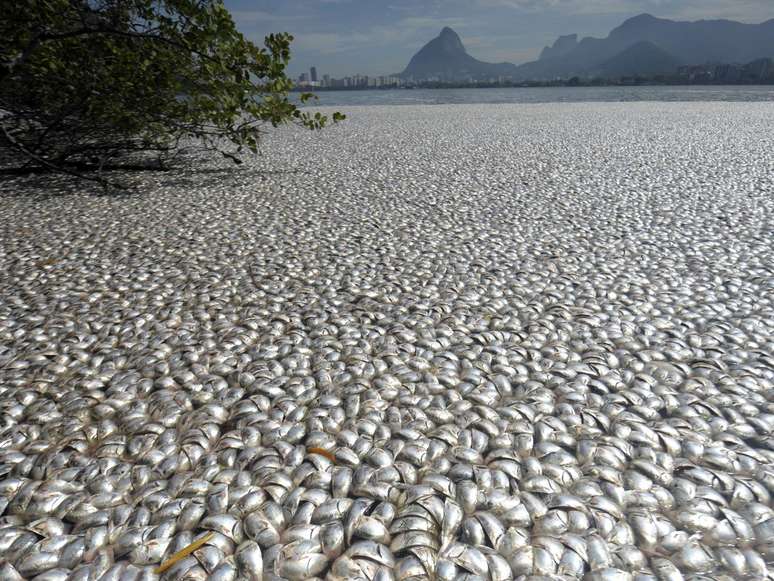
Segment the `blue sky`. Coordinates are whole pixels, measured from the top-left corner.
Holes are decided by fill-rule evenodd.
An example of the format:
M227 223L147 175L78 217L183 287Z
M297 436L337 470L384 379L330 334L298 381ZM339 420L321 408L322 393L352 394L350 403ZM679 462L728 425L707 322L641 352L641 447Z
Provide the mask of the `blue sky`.
M577 33L582 36L603 36L628 17L645 12L661 17L688 20L726 18L748 22L761 22L774 17L774 0L224 0L240 30L253 40L261 41L270 32L288 31L295 36L290 72L294 76L314 65L321 75L327 73L337 77L358 73L376 75L400 72L414 53L437 34L443 26L450 26L459 33L469 52L478 59L494 62L509 61L517 64L536 59L542 47L553 42L559 35Z

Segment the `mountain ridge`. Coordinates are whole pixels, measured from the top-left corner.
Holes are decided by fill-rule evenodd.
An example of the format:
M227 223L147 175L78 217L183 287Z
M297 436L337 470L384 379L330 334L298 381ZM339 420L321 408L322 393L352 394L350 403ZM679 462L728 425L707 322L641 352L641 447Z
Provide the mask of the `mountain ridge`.
M640 41L600 65L594 72L595 76L606 77L613 77L662 74L674 71L680 64L676 58L650 41Z
M458 34L449 27L444 27L439 35L423 46L413 57L400 76L418 78L431 78L435 77L446 80L451 80L465 76L476 78L492 76L511 75L515 74L517 66L510 63L489 63L476 59L468 54Z
M416 53L400 76L415 79L460 80L505 77L518 81L551 79L610 74L614 71L631 70L631 75L673 72L680 65L748 63L757 59L774 57L774 17L759 24L748 24L725 19L682 21L660 18L648 13L642 13L627 19L610 31L606 38L586 37L579 39L577 34L562 35L550 46L545 46L537 60L519 65L508 63L490 63L478 60L468 54L459 35L449 27L444 27L440 35L426 44Z

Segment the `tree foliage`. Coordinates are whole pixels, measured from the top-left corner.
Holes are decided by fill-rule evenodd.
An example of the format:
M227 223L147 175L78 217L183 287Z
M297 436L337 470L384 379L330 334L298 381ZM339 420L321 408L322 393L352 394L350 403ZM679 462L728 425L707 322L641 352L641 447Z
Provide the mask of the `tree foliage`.
M288 97L292 84L285 72L290 56L291 35L283 33L267 36L261 48L241 35L221 0L0 0L0 139L30 164L85 176L84 170L106 168L134 154L158 154L160 161L178 152L183 141L192 138L238 162L240 153L257 151L261 128L268 124L275 126L291 121L312 129L323 128L329 118L302 110ZM302 103L314 96L302 93ZM344 119L336 112L333 121Z

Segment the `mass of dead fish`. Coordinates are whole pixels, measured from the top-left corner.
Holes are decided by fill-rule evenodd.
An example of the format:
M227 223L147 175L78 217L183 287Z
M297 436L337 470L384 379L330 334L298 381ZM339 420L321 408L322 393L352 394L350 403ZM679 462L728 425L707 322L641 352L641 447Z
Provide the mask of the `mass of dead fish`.
M5 580L418 580L754 581L774 578L774 186L774 151L756 144L774 130L774 116L757 115L765 105L640 105L572 106L559 115L549 107L405 108L397 120L391 108L356 109L347 123L319 137L289 131L270 136L278 150L253 163L256 174L201 174L128 198L7 196L0 199L0 477L0 579ZM651 129L664 137L636 147L603 141L593 123L617 129L624 143ZM308 168L308 173L261 174L262 163ZM693 130L669 131L687 113L695 115ZM546 169L548 147L558 150L560 171ZM687 160L663 163L668 153L691 149ZM729 133L738 143L733 152L720 146ZM343 160L340 144L356 144ZM729 171L714 172L720 155Z

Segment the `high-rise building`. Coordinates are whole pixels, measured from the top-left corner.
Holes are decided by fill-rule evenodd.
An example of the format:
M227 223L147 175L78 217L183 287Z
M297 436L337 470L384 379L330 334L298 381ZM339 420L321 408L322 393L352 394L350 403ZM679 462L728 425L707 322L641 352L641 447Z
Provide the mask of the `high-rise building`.
M306 73L301 73L299 77L299 83L302 84L307 83L307 77Z
M310 79L312 83L318 82L317 81L317 71L316 67L312 66L310 70Z

